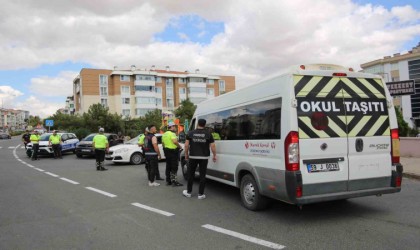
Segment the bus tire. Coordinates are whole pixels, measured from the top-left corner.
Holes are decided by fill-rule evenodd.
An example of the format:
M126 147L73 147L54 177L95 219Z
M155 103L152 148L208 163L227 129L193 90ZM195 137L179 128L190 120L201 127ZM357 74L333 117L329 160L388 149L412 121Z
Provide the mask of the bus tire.
M242 177L241 182L240 188L240 192L242 203L247 209L254 211L260 210L266 208L268 203L268 198L267 198L260 194L259 189L256 182L254 178L251 174L246 174L246 175Z

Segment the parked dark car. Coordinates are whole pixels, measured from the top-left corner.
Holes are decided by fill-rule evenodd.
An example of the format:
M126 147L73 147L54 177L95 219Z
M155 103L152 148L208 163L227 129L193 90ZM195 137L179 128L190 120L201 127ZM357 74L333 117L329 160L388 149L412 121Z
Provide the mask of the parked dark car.
M0 139L11 139L11 135L7 133L2 132L1 134L0 132Z
M79 158L83 157L85 155L90 156L94 156L95 154L94 150L92 146L93 138L98 133L92 133L94 134L90 134L84 138L77 144L75 152L76 152L76 156ZM107 137L109 144L110 147L123 143L123 140L119 138L117 134L104 133L106 134L103 134Z

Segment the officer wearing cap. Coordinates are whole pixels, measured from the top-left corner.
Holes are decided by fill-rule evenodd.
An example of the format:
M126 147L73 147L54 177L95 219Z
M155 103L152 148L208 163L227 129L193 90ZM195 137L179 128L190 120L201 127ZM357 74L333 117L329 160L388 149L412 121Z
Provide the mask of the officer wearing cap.
M184 186L177 181L178 161L179 150L181 147L174 132L176 129L175 123L171 121L168 124L168 130L162 136L162 143L165 156L166 160L166 170L165 172L167 185L178 186Z
M38 155L39 146L40 136L38 132L39 131L33 130L33 132L30 137L30 140L32 144L32 153L31 160L39 160Z
M109 143L106 136L104 134L104 130L105 129L101 128L99 130L99 134L95 135L93 139L93 142L92 147L95 149L96 167L98 171L104 171L109 170L104 167L104 165L105 153L108 152L109 147Z
M61 136L56 132L58 131L54 130L52 135L50 135L49 140L49 146L52 146L54 154L54 158L56 159L58 158L62 159L61 148Z

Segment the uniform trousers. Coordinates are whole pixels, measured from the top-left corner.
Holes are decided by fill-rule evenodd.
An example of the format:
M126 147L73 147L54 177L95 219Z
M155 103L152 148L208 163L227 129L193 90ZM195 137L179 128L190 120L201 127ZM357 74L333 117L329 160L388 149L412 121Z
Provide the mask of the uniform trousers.
M206 174L208 162L208 159L191 159L190 157L189 161L188 166L187 172L188 170L188 182L187 189L188 193L192 192L193 183L197 167L199 168L200 178L199 191L198 195L203 195L204 193L205 186L206 180Z

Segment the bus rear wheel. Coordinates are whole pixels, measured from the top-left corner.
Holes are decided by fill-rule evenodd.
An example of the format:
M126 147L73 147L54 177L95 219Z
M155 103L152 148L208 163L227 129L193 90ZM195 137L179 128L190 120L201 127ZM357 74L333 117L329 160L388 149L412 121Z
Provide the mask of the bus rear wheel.
M247 209L254 211L261 210L267 207L268 202L268 198L267 198L260 194L259 189L256 182L254 178L251 174L247 174L241 179L240 192L242 203Z

